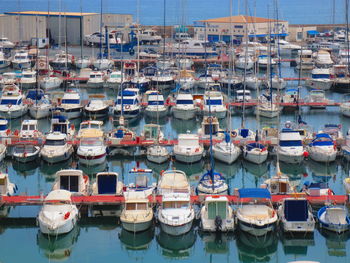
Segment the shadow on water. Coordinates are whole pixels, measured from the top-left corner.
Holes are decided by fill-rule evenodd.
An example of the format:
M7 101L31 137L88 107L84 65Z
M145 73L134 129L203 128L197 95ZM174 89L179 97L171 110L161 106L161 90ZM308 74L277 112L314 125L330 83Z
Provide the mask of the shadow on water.
M308 160L307 164L312 174L312 177L314 181L319 182L328 182L332 177L336 175L337 171L337 166L336 162L326 163L322 163L316 162L312 160Z
M191 249L193 246L196 240L197 234L192 228L189 232L183 235L177 236L172 236L167 234L160 230L156 237L158 243L161 249L161 252L163 256L168 258L175 259L183 259L188 258L191 254Z
M34 175L36 170L40 165L40 160L38 159L34 160L34 161L26 163L22 163L15 161L12 162L12 166L15 171L20 175L24 176L25 177Z
M306 256L307 254L308 247L315 246L314 234L306 234L298 233L300 234L281 233L281 236L280 236L283 247L284 254L287 255L301 255Z
M200 230L199 235L204 245L205 252L209 254L228 254L230 249L230 242L235 239L234 238L234 233L205 233L201 231Z
M56 179L55 176L56 172L62 169L69 169L71 166L72 162L72 158L71 158L67 160L59 163L50 164L46 162L42 161L40 167L41 174L45 177L45 181L48 182L52 182Z
M57 236L49 236L45 235L38 231L37 236L37 244L41 253L50 260L57 261L63 261L68 259L72 253L74 246L78 239L80 233L80 229L77 225L72 231L66 234Z
M278 240L277 236L275 232L270 232L264 236L258 237L249 234L242 231L237 231L237 239L236 243L238 251L240 261L245 262L270 262L275 254L277 250L278 244Z

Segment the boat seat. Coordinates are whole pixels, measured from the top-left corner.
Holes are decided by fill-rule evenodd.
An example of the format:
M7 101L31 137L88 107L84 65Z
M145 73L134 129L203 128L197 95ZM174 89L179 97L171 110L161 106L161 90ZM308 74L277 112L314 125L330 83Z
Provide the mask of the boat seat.
M325 219L329 222L333 224L347 224L346 219L346 211L343 209L339 207L335 207L331 208L327 208Z
M240 130L240 134L243 138L247 138L249 134L249 129L242 129Z

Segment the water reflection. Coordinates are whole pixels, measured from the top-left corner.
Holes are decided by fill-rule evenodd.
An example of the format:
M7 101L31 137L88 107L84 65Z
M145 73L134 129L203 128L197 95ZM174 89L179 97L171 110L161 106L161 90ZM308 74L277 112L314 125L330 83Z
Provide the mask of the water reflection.
M37 236L37 244L41 253L50 260L57 261L64 261L68 259L72 253L74 245L77 241L80 233L80 229L77 225L72 231L66 234L55 237L45 235L38 231Z
M161 249L161 252L163 256L168 258L175 259L181 259L188 258L191 254L191 249L193 246L196 240L197 234L192 228L189 232L183 235L177 236L172 236L165 233L159 229L158 228L159 232L156 237L158 243Z
M48 163L43 161L40 166L40 170L45 179L46 182L54 182L56 172L62 169L67 169L71 166L72 162L72 158L69 159L63 162L51 164Z
M196 120L182 120L174 118L171 118L170 123L172 130L172 132L176 132L176 134L185 133L188 131L189 131L192 133L197 133L197 131L200 125Z
M322 163L316 162L312 160L308 160L307 164L310 169L312 174L312 178L317 182L328 182L332 177L336 175L337 171L337 166L336 162L326 163Z
M270 262L275 254L277 250L278 242L277 236L275 232L269 232L266 236L257 237L249 234L242 231L237 232L237 239L236 243L238 251L239 260L243 262Z
M325 240L328 251L327 251L329 256L341 257L345 257L347 256L346 245L347 241L348 241L350 236L349 231L340 234L322 229L320 232L323 237L325 237Z
M124 248L128 250L147 250L149 247L152 240L154 236L154 228L152 227L147 230L142 232L135 233L127 231L126 230L122 228L120 234L119 233L119 238L122 243Z
M22 163L14 161L12 162L12 166L15 171L20 175L25 176L23 177L30 176L31 176L35 174L36 170L39 166L40 165L40 161L37 159L34 161L26 163Z
M315 234L297 234L293 233L293 234L283 233L281 235L281 241L283 246L283 250L285 255L295 255L293 256L301 255L306 256L307 254L308 247L313 246L315 246L314 235Z
M205 252L209 254L228 254L230 249L229 245L230 241L234 239L234 234L214 233L206 233L200 232L199 234L203 243L205 248Z

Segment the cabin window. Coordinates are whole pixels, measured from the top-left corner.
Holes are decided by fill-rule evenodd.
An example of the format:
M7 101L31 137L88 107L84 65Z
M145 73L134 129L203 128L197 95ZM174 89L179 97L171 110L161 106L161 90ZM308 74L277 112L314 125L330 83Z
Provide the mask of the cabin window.
M123 105L133 105L134 104L134 100L132 99L123 99ZM122 104L122 100L120 99L118 99L117 102L117 104L121 105Z
M179 104L188 105L186 104L192 105L193 104L193 100L178 100L177 99L176 104L178 104L181 105Z
M63 140L46 140L45 143L45 145L50 146L61 146L65 145L65 141Z
M2 179L0 179L0 185L6 185L6 179L4 178Z
M56 132L60 132L66 134L67 134L67 126L65 125L58 124L54 124L53 127L53 131Z
M226 219L226 209L227 203L225 202L209 202L208 205L208 219L213 220L215 220L216 216L220 216L222 220L223 219Z
M62 104L79 104L80 103L79 99L63 99L62 102Z
M127 203L126 206L126 210L136 210L136 203Z
M301 140L290 140L286 141L280 141L280 146L285 147L289 147L302 146L302 144Z
M72 192L79 192L79 177L77 176L61 176L60 179L60 189L66 190Z
M29 130L35 130L35 125L29 125L30 129L29 127Z
M3 105L8 105L10 104L15 105L20 104L16 102L18 101L14 99L2 99L0 104Z
M165 201L167 202L163 202L163 207L164 209L181 208L188 208L189 205L187 201Z
M216 134L218 131L218 125L214 125L206 124L204 128L205 128L205 134L210 134L210 126L212 126L211 130L212 134Z
M23 125L22 130L28 130L28 125Z
M102 142L99 138L84 138L83 140L82 138L80 145L83 146L102 146L103 143Z
M0 125L0 131L3 131L7 129L7 125Z

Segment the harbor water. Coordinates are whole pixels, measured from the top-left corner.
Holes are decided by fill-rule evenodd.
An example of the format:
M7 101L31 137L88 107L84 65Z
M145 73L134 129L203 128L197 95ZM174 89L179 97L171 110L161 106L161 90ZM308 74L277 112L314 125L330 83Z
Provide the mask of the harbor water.
M316 230L313 236L287 236L279 232L274 232L262 237L256 237L237 231L231 234L209 235L201 233L197 221L191 231L183 236L175 237L164 234L156 224L153 228L139 234L133 234L123 230L117 218L92 217L90 211L79 220L78 227L66 235L48 238L40 233L35 220L40 208L36 206L19 206L6 209L2 213L13 219L0 226L0 244L1 248L0 262L22 262L29 259L33 262L49 262L58 260L68 262L112 262L117 260L124 262L169 262L175 260L186 262L286 262L294 260L310 259L322 262L349 262L350 241L348 233L341 235ZM191 165L171 161L161 165L153 164L138 156L137 152L131 157L109 157L106 163L92 167L80 166L93 182L97 172L106 170L118 172L125 184L134 182L134 178L129 175L128 171L136 166L153 169L154 175L150 182L156 182L161 171L170 168L182 170L186 173L193 188L207 167L207 159ZM49 165L40 160L26 164L19 164L7 158L0 169L8 172L12 181L18 185L20 194L47 194L51 189L56 171L72 166L76 168L76 160L70 160L64 163ZM341 181L349 174L350 165L339 157L335 163L322 164L307 160L301 165L295 165L280 163L281 172L288 175L293 184L300 190L305 181L328 182L331 189L337 194L346 194ZM216 161L215 169L226 177L232 194L233 188L250 187L257 187L276 172L276 159L272 156L264 164L256 165L240 159L230 166ZM337 107L330 107L325 110L314 110L304 107L301 112L301 116L316 132L327 123L341 124L344 134L350 126L350 119L342 116ZM196 133L200 125L201 119L187 121L177 120L170 116L159 120L166 138L177 138L177 134L187 132ZM254 113L246 113L245 126L253 130L265 127L278 127L277 119L260 118L259 124ZM231 118L219 121L223 129L228 125L237 129L241 124L241 114L233 112ZM143 117L128 124L138 135L142 131L144 124L157 122ZM281 68L283 77L298 77L298 73L285 62ZM90 89L77 86L84 100L91 94L101 94L102 90ZM295 121L297 117L296 113L283 113L280 118L280 123L290 120ZM39 120L39 129L44 133L49 132L49 119ZM342 101L344 95L327 91L327 98L337 101ZM26 116L11 122L11 130L19 129L21 121L30 117ZM104 119L104 131L112 130L115 125L111 119ZM116 99L115 91L111 89L102 89L108 99ZM82 119L76 119L71 122L78 128ZM308 88L302 87L302 97L307 96ZM288 87L296 86L297 82L289 82Z

